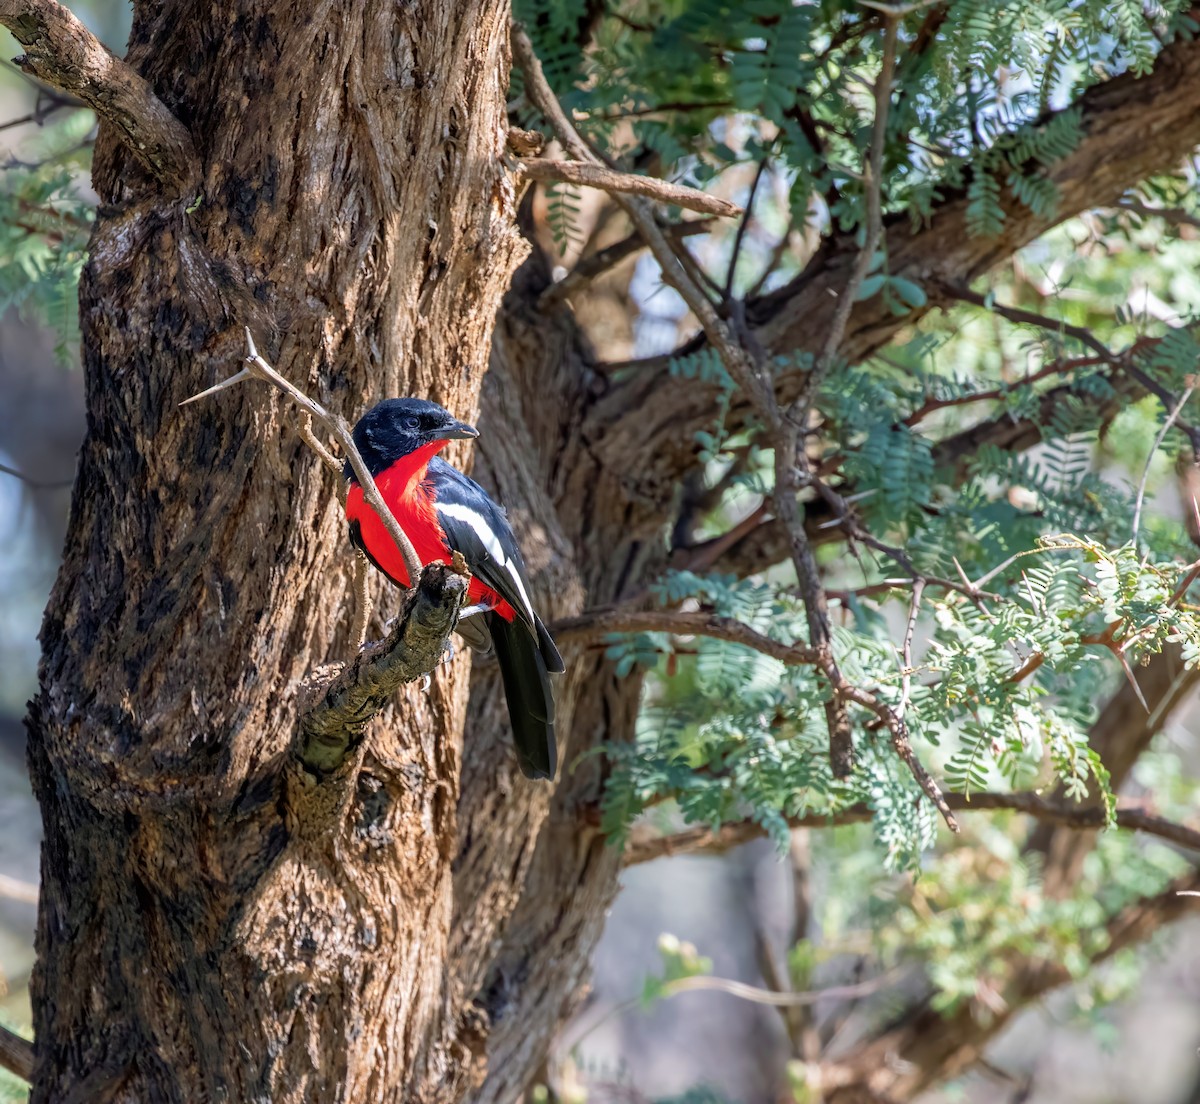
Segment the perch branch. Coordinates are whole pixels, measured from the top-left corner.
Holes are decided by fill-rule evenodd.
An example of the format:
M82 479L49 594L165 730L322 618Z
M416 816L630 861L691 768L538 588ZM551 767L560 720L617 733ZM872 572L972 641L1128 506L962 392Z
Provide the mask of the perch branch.
M119 132L132 153L160 182L190 196L198 186L201 178L200 161L189 132L152 90L150 84L129 66L115 57L69 10L53 0L0 0L0 20L27 51L17 62L28 73L84 101Z
M468 579L450 567L438 564L426 568L405 609L386 638L365 648L328 683L308 691L308 698L316 701L301 717L298 757L309 772L321 778L337 770L361 741L366 725L401 685L428 673L439 661L466 594Z
M363 491L365 500L382 520L389 535L402 554L410 583L421 576L422 565L413 546L380 494L373 478L355 445L350 427L342 418L328 411L281 376L258 352L250 330L246 326L247 353L243 369L228 379L195 395L179 404L183 406L222 391L246 379L254 378L266 381L297 403L306 416L319 422L332 434L343 451ZM311 421L302 422L302 435L304 426L311 427Z
M696 853L719 853L765 835L765 829L757 822L748 819L727 824L718 829L698 826L667 836L659 836L634 831L624 852L624 864L632 865L668 856ZM1010 810L1029 815L1040 821L1076 829L1099 829L1105 826L1105 810L1097 806L1072 806L1031 792L1005 793L983 792L968 796L955 793L945 795L946 802L954 810L964 812ZM1154 815L1134 806L1125 806L1116 811L1117 828L1156 836L1187 849L1200 852L1200 830ZM788 819L791 828L835 827L869 821L873 811L864 804L856 804L831 814L812 813Z
M599 189L606 192L642 196L663 204L672 205L706 214L732 218L742 215L742 208L728 201L696 189L663 181L655 178L617 171L602 165L584 161L532 158L522 162L521 172L529 179L541 182L559 182Z

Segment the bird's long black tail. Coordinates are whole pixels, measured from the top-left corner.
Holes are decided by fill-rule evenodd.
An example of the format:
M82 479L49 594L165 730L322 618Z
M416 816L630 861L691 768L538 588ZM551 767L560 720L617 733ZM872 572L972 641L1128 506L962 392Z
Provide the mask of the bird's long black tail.
M553 779L557 764L557 751L554 728L555 706L548 671L547 658L552 669L562 671L562 661L544 628L539 624L540 632L536 638L526 625L507 621L496 613L488 613L487 618L502 676L519 765L525 777ZM549 657L544 654L545 643L548 643Z

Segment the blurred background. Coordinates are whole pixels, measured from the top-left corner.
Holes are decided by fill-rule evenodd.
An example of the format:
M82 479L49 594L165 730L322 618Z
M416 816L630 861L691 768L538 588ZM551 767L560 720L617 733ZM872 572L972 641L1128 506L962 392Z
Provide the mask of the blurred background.
M877 858L861 834L852 829L799 835L787 856L764 839L719 856L664 859L628 869L596 960L592 995L559 1040L552 1075L561 1095L593 1100L722 1099L754 1104L791 1099L788 1063L795 1055L795 1026L781 1010L717 990L664 995L654 980L679 963L709 959L712 976L764 989L792 951L792 969L826 984L856 984L849 956L797 963L792 945L797 911L812 910L807 926L833 928L837 918L810 905L858 883L871 890ZM17 1030L29 1031L28 980L32 963L40 821L26 777L22 715L36 684L39 618L55 576L70 504L70 481L85 425L80 371L69 318L62 322L22 310L23 288L53 263L53 249L0 274L5 313L0 321L0 933L1 1017ZM1092 982L1019 1015L988 1052L986 1064L924 1100L1053 1104L1200 1104L1200 919L1174 926L1099 994ZM579 313L606 361L669 351L677 342L685 311L645 259L631 259L598 281ZM71 175L82 202L88 199L86 167L87 120L62 129L49 127L56 103L7 63L0 70L0 159L7 172L52 165ZM1160 764L1178 761L1193 778L1200 770L1200 709L1190 700L1156 744ZM116 2L70 5L119 54L128 32L128 8ZM834 1015L848 1039L864 1028L858 1000L852 995L818 1011ZM602 218L583 198L580 217L591 250L606 244ZM780 242L751 235L746 254L767 256ZM797 267L814 243L799 235L787 244ZM747 181L732 184L731 198L744 200ZM980 346L997 345L995 334L980 334ZM20 52L6 35L4 58ZM1164 301L1144 288L1148 308ZM5 1091L19 1098L19 1084L9 1081ZM27 234L29 229L10 225L3 233Z

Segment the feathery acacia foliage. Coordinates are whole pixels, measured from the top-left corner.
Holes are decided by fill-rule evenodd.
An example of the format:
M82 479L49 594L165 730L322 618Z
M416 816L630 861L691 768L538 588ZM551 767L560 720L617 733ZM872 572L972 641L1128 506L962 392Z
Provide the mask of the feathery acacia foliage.
M1198 447L1194 403L1175 408L1199 369L1195 165L1147 181L1119 205L1049 232L952 309L924 317L880 356L831 366L820 387L806 450L817 479L852 503L851 548L820 552L834 625L832 649L846 678L903 713L916 748L950 791L1059 789L1065 800L1116 810L1108 770L1088 738L1106 699L1163 648L1177 648L1189 666L1200 657L1200 616L1190 588L1195 550L1169 494L1149 503L1134 534L1135 501L1159 486L1164 465ZM868 804L877 847L867 880L892 903L869 914L881 962L925 961L945 1012L976 996L982 977L1002 992L1016 952L1063 961L1080 977L1102 948L1083 939L1119 906L1162 887L1183 866L1175 854L1113 833L1103 838L1097 863L1066 901L1040 896L1038 865L1013 846L1019 822L969 831L972 847L937 851L938 818L870 713L852 714L857 756L852 775L835 779L828 762L827 688L811 666L787 666L739 644L660 632L611 636L607 650L622 677L643 671L647 684L637 743L612 749L603 825L618 842L648 810L658 824L754 822L785 850L793 819ZM797 274L818 239L843 231L865 241L869 160L886 6L785 0L639 0L599 17L581 4L526 0L517 7L582 134L627 166L716 190L751 205L750 232L717 234L694 256L713 290L769 292ZM967 232L983 239L1004 233L1008 198L1047 222L1059 209L1052 168L1083 140L1080 94L1100 80L1150 70L1164 44L1197 31L1185 4L966 1L904 7L878 185L884 221L922 226L945 198L965 195ZM744 407L720 357L709 346L673 355L671 374L715 386L719 417L694 439L717 504L691 523L697 543L771 505L771 440ZM651 592L659 607L712 610L788 644L809 639L797 578L780 564L764 574L669 572ZM856 292L900 317L923 308L937 290L894 275L882 243ZM860 830L844 827L821 836L827 877L862 843ZM970 428L1004 420L1029 427L1018 448L999 434L971 442ZM922 912L885 872L886 867L921 870ZM967 940L946 931L968 904L990 920ZM1175 783L1171 808L1186 811L1200 792L1194 779ZM776 363L777 374L815 363L800 351ZM588 49L562 49L571 27ZM748 310L725 293L728 315ZM804 493L819 518L822 494ZM764 178L746 192L751 166Z

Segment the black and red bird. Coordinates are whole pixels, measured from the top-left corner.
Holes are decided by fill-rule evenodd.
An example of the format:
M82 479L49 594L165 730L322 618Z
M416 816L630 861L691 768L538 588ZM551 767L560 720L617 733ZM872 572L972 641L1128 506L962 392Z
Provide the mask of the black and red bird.
M526 572L518 544L502 508L475 482L435 455L451 440L478 437L478 430L457 420L441 406L423 399L387 399L370 409L354 427L353 439L383 498L414 547L423 565L450 561L454 550L462 554L472 574L467 596L486 623L501 672L519 764L526 777L553 779L556 770L555 709L549 674L564 672L562 659L548 631L532 607ZM351 540L383 573L402 588L411 585L403 558L375 511L365 502L361 486L347 463L345 473L351 484L345 506Z

